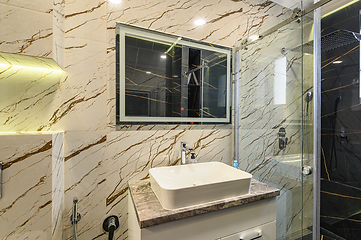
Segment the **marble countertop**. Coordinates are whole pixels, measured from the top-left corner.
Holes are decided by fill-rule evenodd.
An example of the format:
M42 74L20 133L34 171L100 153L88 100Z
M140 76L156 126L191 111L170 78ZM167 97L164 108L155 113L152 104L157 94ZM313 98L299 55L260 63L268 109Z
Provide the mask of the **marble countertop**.
M250 193L245 195L196 205L172 210L167 210L162 207L156 196L151 188L149 180L145 180L134 183L129 183L130 196L132 197L135 207L140 228L144 228L164 223L181 219L228 208L245 204L260 200L278 196L281 192L277 189L269 186L256 180L252 179Z

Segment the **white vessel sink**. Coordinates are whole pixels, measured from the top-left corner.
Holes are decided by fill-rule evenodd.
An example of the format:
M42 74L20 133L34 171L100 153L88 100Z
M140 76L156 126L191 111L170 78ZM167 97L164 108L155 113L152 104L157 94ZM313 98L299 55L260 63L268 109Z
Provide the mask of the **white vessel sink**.
M200 163L184 165L180 165L167 167L157 167L149 170L151 187L155 193L163 208L168 209L175 209L204 203L243 195L249 193L250 186L252 175L248 173L235 168L220 162L209 162L205 163Z

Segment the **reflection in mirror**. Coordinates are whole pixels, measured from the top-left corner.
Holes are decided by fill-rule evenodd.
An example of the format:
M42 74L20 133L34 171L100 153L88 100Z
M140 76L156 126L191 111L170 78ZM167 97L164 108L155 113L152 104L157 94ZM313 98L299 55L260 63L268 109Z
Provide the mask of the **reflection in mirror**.
M117 24L117 123L124 123L136 122L179 123L230 123L231 55L231 49L224 47L203 43L179 37L139 28L122 24Z

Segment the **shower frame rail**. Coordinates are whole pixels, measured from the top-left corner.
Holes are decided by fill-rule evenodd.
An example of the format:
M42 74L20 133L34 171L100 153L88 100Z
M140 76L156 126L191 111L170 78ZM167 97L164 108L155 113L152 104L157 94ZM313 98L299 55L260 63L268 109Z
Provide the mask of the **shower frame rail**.
M314 110L313 119L313 183L313 240L320 240L320 206L321 178L321 111L321 8L316 8L314 12L314 29L313 60L313 87L314 97L313 106ZM319 3L323 1L319 1Z
M300 8L295 8L291 17L287 19L267 30L260 34L259 33L258 40L259 40L266 36L271 34L286 25L312 12L322 6L332 1L333 0L320 0L314 4L304 10L298 9ZM257 40L253 41L249 41L245 39L240 46L240 48L245 48L245 47L254 43L258 41Z
M2 197L3 180L2 182L3 175L2 177L3 173L3 164L4 163L0 162L0 200Z

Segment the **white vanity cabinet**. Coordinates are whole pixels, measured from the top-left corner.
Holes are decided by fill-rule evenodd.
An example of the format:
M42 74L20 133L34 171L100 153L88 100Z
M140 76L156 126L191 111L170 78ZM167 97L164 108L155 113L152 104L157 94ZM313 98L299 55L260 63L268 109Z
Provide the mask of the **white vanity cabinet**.
M142 228L140 226L139 217L132 198L130 195L128 203L129 217L128 221L129 225L129 239L132 240L222 240L258 239L263 240L276 240L276 197L273 197L223 209L213 211L184 218L184 214L188 212L177 211L173 214L178 214L182 219L170 221L160 224Z

